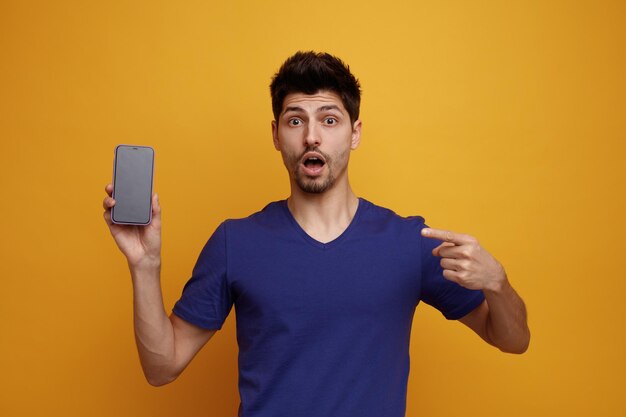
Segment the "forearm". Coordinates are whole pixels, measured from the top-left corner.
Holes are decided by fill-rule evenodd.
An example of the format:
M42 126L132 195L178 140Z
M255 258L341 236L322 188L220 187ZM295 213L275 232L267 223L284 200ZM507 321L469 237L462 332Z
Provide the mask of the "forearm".
M151 385L162 385L172 381L175 377L173 370L175 354L174 333L172 325L165 311L160 283L160 264L147 267L130 267L133 285L134 323L135 337L141 364L146 378Z
M528 347L530 339L530 332L527 323L527 315L525 306L523 301L510 284L506 277L500 284L488 290L483 291L489 307L489 313L487 319L487 333L491 343L503 351L511 353L522 353L526 351Z

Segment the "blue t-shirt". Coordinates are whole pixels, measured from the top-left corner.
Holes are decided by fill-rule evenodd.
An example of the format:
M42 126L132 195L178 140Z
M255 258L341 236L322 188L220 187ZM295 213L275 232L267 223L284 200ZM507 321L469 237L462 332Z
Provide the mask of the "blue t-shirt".
M437 308L449 319L458 319L477 307L484 299L482 292L468 290L443 278L439 260L430 252L441 242L421 237L420 230L425 226L423 218L418 216L405 218L360 198L359 205L351 224L339 237L328 243L317 242L301 228L290 213L285 200L271 203L262 210L244 219L226 221L219 226L202 251L193 272L173 310L176 315L189 322L208 329L219 329L235 304L239 361L240 417L405 417L409 364L409 341L414 311L420 300Z

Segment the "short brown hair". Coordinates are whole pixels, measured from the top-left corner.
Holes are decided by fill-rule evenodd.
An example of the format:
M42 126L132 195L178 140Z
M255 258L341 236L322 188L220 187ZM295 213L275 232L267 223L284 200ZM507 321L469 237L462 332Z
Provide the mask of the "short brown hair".
M350 72L349 67L338 58L327 53L310 51L306 52L299 51L285 61L273 78L270 87L272 102L272 107L275 120L279 119L285 97L291 93L315 94L316 92L325 90L333 92L340 96L341 100L349 115L352 123L358 119L359 114L361 90L359 82L354 75Z

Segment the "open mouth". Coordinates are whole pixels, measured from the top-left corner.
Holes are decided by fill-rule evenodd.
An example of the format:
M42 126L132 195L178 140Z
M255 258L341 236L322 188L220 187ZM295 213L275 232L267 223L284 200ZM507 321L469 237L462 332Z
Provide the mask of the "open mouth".
M315 177L321 175L324 169L326 162L325 158L320 153L314 152L307 152L302 159L302 165L306 176Z
M306 158L303 163L305 167L313 169L318 169L324 166L325 164L324 160L323 160L318 157L312 156L307 158Z

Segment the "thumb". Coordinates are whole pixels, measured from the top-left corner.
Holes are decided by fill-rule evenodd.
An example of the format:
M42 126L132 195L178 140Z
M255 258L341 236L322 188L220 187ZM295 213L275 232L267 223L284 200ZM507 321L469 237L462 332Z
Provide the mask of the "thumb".
M432 250L432 254L435 256L440 256L440 249L446 247L455 246L455 244L450 242L443 242Z

